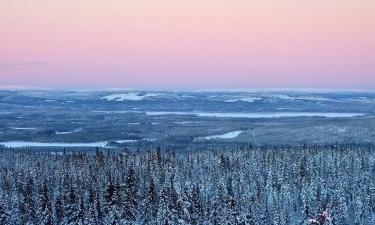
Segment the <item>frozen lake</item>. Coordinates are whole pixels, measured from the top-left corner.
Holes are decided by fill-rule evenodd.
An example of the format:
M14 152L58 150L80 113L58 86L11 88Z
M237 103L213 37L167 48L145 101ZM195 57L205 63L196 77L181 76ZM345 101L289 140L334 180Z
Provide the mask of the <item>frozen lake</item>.
M145 114L150 116L167 115L194 115L202 117L217 117L240 118L271 118L294 117L315 117L338 118L345 118L349 117L362 116L366 114L360 113L346 113L324 112L273 112L251 113L230 113L222 112L224 113L214 112L176 112L150 111Z

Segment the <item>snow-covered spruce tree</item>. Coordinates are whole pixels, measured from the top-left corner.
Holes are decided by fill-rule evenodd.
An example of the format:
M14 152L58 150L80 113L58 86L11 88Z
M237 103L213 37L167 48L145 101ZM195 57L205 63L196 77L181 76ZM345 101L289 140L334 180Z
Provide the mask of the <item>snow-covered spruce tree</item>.
M214 199L211 205L210 209L210 215L209 220L210 224L215 225L217 225L224 224L226 219L224 213L225 215L225 200L224 189L220 184L219 189L217 195Z
M48 183L46 179L41 185L38 192L38 201L37 205L38 219L39 220L38 224L43 225L50 225L54 224L53 219L52 204L50 194L48 188Z
M78 196L76 192L76 187L72 185L69 185L71 186L65 188L64 191L65 191L64 196L65 201L64 204L64 217L62 223L64 225L76 225L78 220L79 220L79 200Z
M192 189L191 192L191 222L193 225L197 224L201 224L204 215L204 211L203 206L200 195L200 190L198 185L196 184L194 184Z
M253 215L252 206L250 206L248 212L247 211L245 223L247 225L255 225L254 217Z
M120 224L121 218L119 211L118 203L119 199L118 190L116 190L116 186L112 183L111 179L110 179L106 186L105 191L104 197L105 201L104 208L105 213L104 220L104 224L107 224L116 225Z
M122 217L126 222L128 224L132 224L136 221L137 213L137 181L135 175L135 173L133 167L129 167L127 176L125 182L124 188L125 188L124 192L123 205L122 203L123 213Z
M147 224L155 224L156 222L155 218L156 218L158 210L158 199L156 187L154 181L152 177L150 177L149 180L147 187L146 194L145 198L142 205L142 209L143 213L142 213L144 221Z
M97 216L97 212L95 206L95 194L92 188L91 187L88 191L87 196L87 214L86 219L88 224L96 224L98 223Z
M230 225L238 225L243 224L243 220L240 215L237 208L237 203L235 198L233 189L232 178L230 177L228 178L227 187L227 201L226 205L227 211L227 224Z
M304 180L303 178L303 187L301 193L302 207L301 211L301 215L299 223L299 225L308 225L308 221L311 217L310 214L310 210L309 206L308 201L306 190L307 187L304 186L305 184Z
M80 196L79 199L79 206L77 214L77 218L76 225L90 225L89 220L89 219L86 215L86 209L85 209L83 196Z
M54 205L54 220L55 224L61 224L63 220L64 216L64 211L62 198L60 194L58 193L55 198Z
M165 181L160 194L160 198L157 216L157 222L158 224L169 225L174 225L178 223L177 218L177 212L176 207L177 195L172 183L170 171L168 173L168 177Z
M6 205L4 198L4 195L1 191L0 193L0 224L5 224L3 225L10 224L11 218L10 220L10 216L11 216L9 211Z
M276 203L274 206L273 221L273 225L281 225L281 218L279 206Z
M0 211L1 223L13 225L32 223L24 206L32 205L37 221L33 224L39 224L40 206L42 180L48 180L47 187L53 210L53 225L85 223L90 224L125 224L131 221L134 225L147 224L157 225L166 224L190 223L189 216L197 224L211 225L233 223L240 223L268 225L272 224L305 225L310 221L319 221L321 214L320 204L326 199L329 205L327 214L330 219L324 225L341 225L342 221L347 224L373 225L375 216L373 200L373 171L375 159L375 148L362 145L319 146L265 147L254 149L235 145L229 146L219 145L211 147L214 151L192 151L181 153L147 151L104 154L98 153L100 160L93 153L79 153L60 155L38 152L1 151L0 164L0 192L2 196ZM124 204L129 165L133 168L136 190L136 208L134 221L123 220ZM253 219L248 218L250 206ZM150 207L151 202L155 202L155 207ZM227 182L231 176L233 182ZM187 207L190 202L192 207Z
M101 202L101 201L98 191L95 195L95 200L93 201L95 201L94 205L95 203L96 217L96 224L100 225L103 224L103 218L104 218L102 206L104 205Z
M269 210L267 204L263 203L263 206L261 206L261 210L260 212L261 214L259 216L259 221L260 225L266 225L270 224L270 218L269 214L270 216Z
M192 224L192 218L191 220L192 213L192 209L191 198L188 194L187 190L185 188L185 190L180 192L177 200L176 209L178 217L178 224L184 225L188 225Z
M342 190L340 186L339 188L338 186L339 190L337 190L335 195L334 196L334 200L335 202L333 210L334 210L335 214L335 221L337 224L344 225L348 225L347 218L347 211L346 200Z
M228 212L227 219L227 224L230 225L240 225L244 223L242 218L241 218L239 213L237 209L237 204L235 198L231 196L229 196L227 202L227 210L228 208L227 214Z
M36 189L34 179L32 176L28 176L24 185L21 189L20 197L21 201L20 208L19 213L20 211L20 217L19 219L21 224L30 224L30 225L34 224L38 224L37 215L36 209L37 209L36 205L35 194Z

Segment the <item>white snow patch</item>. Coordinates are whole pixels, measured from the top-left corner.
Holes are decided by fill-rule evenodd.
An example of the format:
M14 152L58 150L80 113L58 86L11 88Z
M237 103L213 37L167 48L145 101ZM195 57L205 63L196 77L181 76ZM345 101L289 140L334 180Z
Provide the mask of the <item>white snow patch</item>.
M227 133L219 135L214 135L205 137L203 138L209 140L212 139L230 139L235 138L240 135L240 134L244 132L241 130L237 130L239 131L234 131Z
M176 124L192 124L199 123L201 122L187 121L179 121L177 122L173 122Z
M54 133L57 135L61 135L74 133L74 131L71 131L59 132L58 131Z
M157 141L157 138L144 138L141 140L152 142Z
M348 130L347 129L346 127L342 128L337 128L338 133L339 132L344 133Z
M263 98L253 97L249 97L247 98L243 98L235 99L225 100L225 102L236 102L240 101L245 102L253 103L253 102L261 100Z
M11 129L18 130L35 130L38 128L32 127L11 127Z
M138 141L136 140L116 140L115 142L120 144L127 143L133 143Z
M129 123L126 124L130 125L139 125L141 123L137 122L133 122Z
M100 99L105 99L108 101L127 101L125 100L134 101L138 101L142 100L147 97L152 97L161 95L158 93L150 93L143 95L139 95L142 93L138 92L130 92L132 93L118 94L114 94L103 97Z
M274 94L270 97L277 98L283 100L290 100L295 99L293 97L283 94Z
M17 141L10 141L6 142L0 142L0 145L5 145L3 146L11 148L30 147L105 147L107 144L107 142L102 142L82 143L60 143L48 142L50 143L44 142L35 142Z
M355 98L348 98L344 100L351 102L364 103L375 103L375 99L364 97L359 97Z
M63 155L63 152L50 152L51 155Z
M61 135L75 133L80 131L83 129L76 129L72 131L56 131L55 134L57 135Z
M274 94L270 96L273 98L277 98L283 100L300 100L309 101L332 102L337 102L337 100L332 99L319 96L291 96L283 94Z

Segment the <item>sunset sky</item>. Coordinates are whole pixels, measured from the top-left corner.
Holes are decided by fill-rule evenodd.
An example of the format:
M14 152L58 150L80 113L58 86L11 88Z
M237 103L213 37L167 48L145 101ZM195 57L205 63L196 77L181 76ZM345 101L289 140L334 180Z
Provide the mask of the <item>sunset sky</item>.
M29 86L89 88L94 87L168 88L291 88L295 87L375 89L375 0L59 0L0 0L0 85L22 85Z

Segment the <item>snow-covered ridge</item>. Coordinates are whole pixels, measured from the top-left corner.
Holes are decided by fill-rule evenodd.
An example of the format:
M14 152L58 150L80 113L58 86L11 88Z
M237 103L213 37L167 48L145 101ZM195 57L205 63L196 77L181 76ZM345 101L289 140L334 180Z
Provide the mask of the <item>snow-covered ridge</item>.
M271 95L272 98L276 98L282 100L296 100L313 101L330 102L337 102L337 100L324 97L318 96L292 96L284 94L275 94Z
M263 98L255 97L246 97L248 98L243 98L233 99L225 100L225 102L239 102L237 101L246 102L252 103L254 102L262 99Z
M161 94L159 93L150 93L142 95L141 96L141 92L129 92L131 93L116 94L112 94L101 98L99 99L104 99L108 101L138 101L142 100L147 97L153 97L158 96Z

